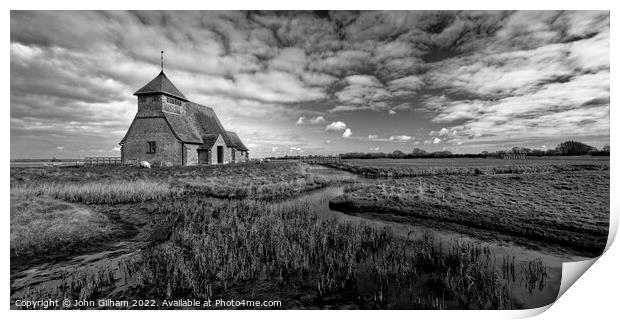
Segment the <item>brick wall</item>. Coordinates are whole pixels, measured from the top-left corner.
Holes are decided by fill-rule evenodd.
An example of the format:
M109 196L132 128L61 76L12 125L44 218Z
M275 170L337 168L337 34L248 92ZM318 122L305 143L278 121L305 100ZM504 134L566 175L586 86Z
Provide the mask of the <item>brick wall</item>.
M228 148L227 148L226 144L221 135L219 135L212 148L211 149L211 164L218 164L217 160L217 147L222 145L223 149L223 153L224 158L223 159L223 163L225 164L230 162L230 152L228 152Z
M164 118L137 118L129 131L122 149L122 153L123 163L132 164L138 163L141 161L147 161L152 164L156 165L160 165L166 162L170 162L175 165L182 165L182 143L176 138L166 122ZM155 141L156 145L156 153L147 153L148 146L147 141Z
M173 100L181 105L174 104L167 102L168 97L163 95L148 95L144 96L138 96L138 108L137 117L153 117L162 115L162 111L167 112L178 114L185 114L185 102L177 99Z

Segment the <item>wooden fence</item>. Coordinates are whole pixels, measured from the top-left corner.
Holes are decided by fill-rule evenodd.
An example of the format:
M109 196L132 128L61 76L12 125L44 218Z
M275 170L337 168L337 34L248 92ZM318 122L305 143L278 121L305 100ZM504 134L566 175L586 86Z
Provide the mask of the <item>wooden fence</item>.
M87 166L105 166L120 165L122 164L121 159L121 157L85 157L84 160L84 165Z

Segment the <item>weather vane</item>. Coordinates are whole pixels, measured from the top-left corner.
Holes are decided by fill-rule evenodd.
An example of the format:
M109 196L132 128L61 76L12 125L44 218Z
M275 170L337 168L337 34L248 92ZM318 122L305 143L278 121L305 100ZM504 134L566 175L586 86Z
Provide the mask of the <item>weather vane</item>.
M163 55L164 51L161 51L161 69L162 73L164 69L163 59Z

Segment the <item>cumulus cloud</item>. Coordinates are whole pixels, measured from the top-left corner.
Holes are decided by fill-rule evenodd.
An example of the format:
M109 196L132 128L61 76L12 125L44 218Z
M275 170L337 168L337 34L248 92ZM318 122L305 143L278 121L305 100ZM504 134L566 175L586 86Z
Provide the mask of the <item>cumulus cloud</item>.
M296 120L296 125L300 125L304 124L304 119L306 118L302 117L299 117L297 121Z
M388 87L390 91L393 96L407 96L414 95L423 85L423 81L417 76L412 75L409 76L393 80L387 83Z
M345 123L341 121L335 121L337 122L333 122L326 126L325 131L342 131L346 129L347 127L346 123Z
M349 138L352 134L352 132L350 128L346 128L343 133L342 136L344 138Z
M393 115L397 113L393 110L391 108L388 112L389 115Z
M326 119L322 116L316 116L310 119L310 123L314 124L318 124L325 123L326 121Z
M435 137L432 141L433 144L437 144L443 141L439 138Z
M438 131L430 131L429 134L431 136L436 137L434 136L441 137L446 137L451 134L450 133L448 129L444 128L443 128Z
M370 140L374 140L378 139L378 135L373 134L369 134L371 135L368 135L368 139Z

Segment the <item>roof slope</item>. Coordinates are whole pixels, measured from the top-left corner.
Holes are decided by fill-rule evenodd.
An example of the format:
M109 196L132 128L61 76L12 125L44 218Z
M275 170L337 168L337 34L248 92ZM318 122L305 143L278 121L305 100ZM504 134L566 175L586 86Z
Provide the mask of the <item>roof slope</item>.
M247 147L243 144L241 140L235 132L227 131L227 134L238 151L248 151Z
M192 102L186 102L186 112L184 117L193 124L197 132L200 137L210 134L222 135L223 138L227 146L233 145L232 140L228 136L222 124L212 108Z
M167 77L163 71L161 71L158 76L151 81L133 94L137 96L149 94L163 93L185 101L187 101L187 99L172 83Z

